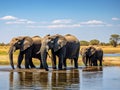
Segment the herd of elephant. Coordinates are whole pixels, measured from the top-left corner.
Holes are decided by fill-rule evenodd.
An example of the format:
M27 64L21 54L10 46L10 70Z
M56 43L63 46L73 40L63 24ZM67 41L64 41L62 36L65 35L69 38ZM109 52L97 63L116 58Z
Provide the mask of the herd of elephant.
M47 35L42 38L39 36L30 37L28 36L21 36L12 38L11 42L10 40L10 44L9 55L10 63L13 69L16 69L14 68L13 57L13 53L17 50L19 50L20 51L18 56L17 67L17 68L21 68L21 64L24 57L25 57L25 68L35 68L35 66L32 61L32 58L36 58L40 60L40 68L44 68L47 72L49 69L47 64L47 60L46 60L48 55L48 51L51 50L52 67L53 69L57 69L58 68L60 70L67 67L66 63L66 59L74 60L74 67L77 68L78 68L78 64L79 52L82 56L82 59L84 64L87 66L88 64L91 66L97 66L97 60L101 61L100 62L100 66L102 66L102 63L103 53L102 49L93 47L94 46L90 46L86 48L82 48L80 51L80 43L78 39L73 35L69 34L62 36L64 35L55 34L57 35ZM56 61L56 56L58 56L58 66L57 68ZM89 60L89 63L88 62Z

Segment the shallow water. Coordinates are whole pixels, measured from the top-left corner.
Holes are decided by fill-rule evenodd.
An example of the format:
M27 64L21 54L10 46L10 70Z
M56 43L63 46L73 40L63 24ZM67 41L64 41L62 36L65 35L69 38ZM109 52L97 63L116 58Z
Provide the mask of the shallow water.
M120 56L120 53L113 53L111 54L104 54L104 56L111 57L116 57Z
M87 68L83 67L79 67L79 69L73 69L70 67L66 70L59 70L53 71L51 68L51 71L47 72L43 70L29 70L29 72L24 70L22 72L22 70L18 72L19 71L1 71L1 69L5 69L8 67L1 66L0 69L0 90L20 90L18 89L27 90L63 90L120 90L120 67L91 67Z

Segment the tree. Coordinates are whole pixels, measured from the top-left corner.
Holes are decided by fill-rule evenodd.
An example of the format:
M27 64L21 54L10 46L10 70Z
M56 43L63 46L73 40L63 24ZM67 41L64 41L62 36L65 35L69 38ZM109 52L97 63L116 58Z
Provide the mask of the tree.
M84 40L82 40L81 42L80 40L80 45L83 46L88 46L89 44L89 42Z
M110 44L114 47L116 47L118 42L120 39L120 35L116 34L112 34L110 38Z
M93 45L99 45L100 41L96 39L94 39L90 41L90 44Z

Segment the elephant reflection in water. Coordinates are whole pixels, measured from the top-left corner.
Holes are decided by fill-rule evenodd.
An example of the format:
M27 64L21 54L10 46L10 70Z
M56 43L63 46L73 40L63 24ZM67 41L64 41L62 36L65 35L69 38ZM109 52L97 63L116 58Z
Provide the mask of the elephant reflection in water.
M25 89L25 88L29 89L34 88L38 88L47 87L48 83L49 83L48 78L49 80L48 73L42 72L36 72L38 73L32 72L18 72L16 73L10 72L10 78L9 76L10 80L9 78L10 84L10 88L13 89Z
M77 84L81 81L80 80L79 70L76 70L72 69L74 70L69 70L57 72L52 72L52 86L55 87L61 87L65 86L65 87L69 85L76 84Z
M79 70L67 70L65 71L61 71L57 72L59 71L51 72L10 72L9 80L10 82L10 89L35 89L35 88L40 89L50 89L50 88L52 89L53 87L56 88L59 86L63 88L63 85L66 86L79 83L80 82L79 77L80 77L79 72Z
M82 74L82 83L81 84L82 88L80 88L86 90L86 87L91 87L90 88L92 90L93 90L93 88L96 90L100 89L100 87L103 87L103 79L102 81L103 77L102 67L97 67L99 68L94 68L93 70L89 70L85 71L86 69L87 68L83 69ZM91 88L92 86L92 89ZM87 89L88 89L88 88L87 88Z
M10 85L11 89L24 88L21 86L27 86L25 87L29 86L32 86L33 80L33 73L31 72L18 72L16 73L10 72Z

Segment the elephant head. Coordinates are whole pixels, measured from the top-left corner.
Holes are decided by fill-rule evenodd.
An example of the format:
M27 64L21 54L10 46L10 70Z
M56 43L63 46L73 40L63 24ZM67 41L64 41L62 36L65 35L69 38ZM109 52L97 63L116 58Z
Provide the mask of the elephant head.
M82 57L82 60L85 65L87 65L86 62L88 58L87 57L87 52L88 48L86 47L82 48L81 47L80 53Z
M87 54L90 58L93 54L94 56L96 52L96 48L92 46L90 46L89 48L88 46Z
M42 43L41 48L39 52L40 54L41 52L41 57L43 65L46 70L48 70L47 63L46 64L47 53L49 49L52 49L55 53L57 51L66 45L67 41L64 37L65 36L60 35L56 34L58 35L49 36L51 35L46 36L42 39Z
M32 46L33 42L33 41L30 37L26 36L24 37L16 37L11 40L10 43L9 55L10 63L13 69L14 69L13 56L13 52L14 52L19 49L20 51L24 51L30 47Z

